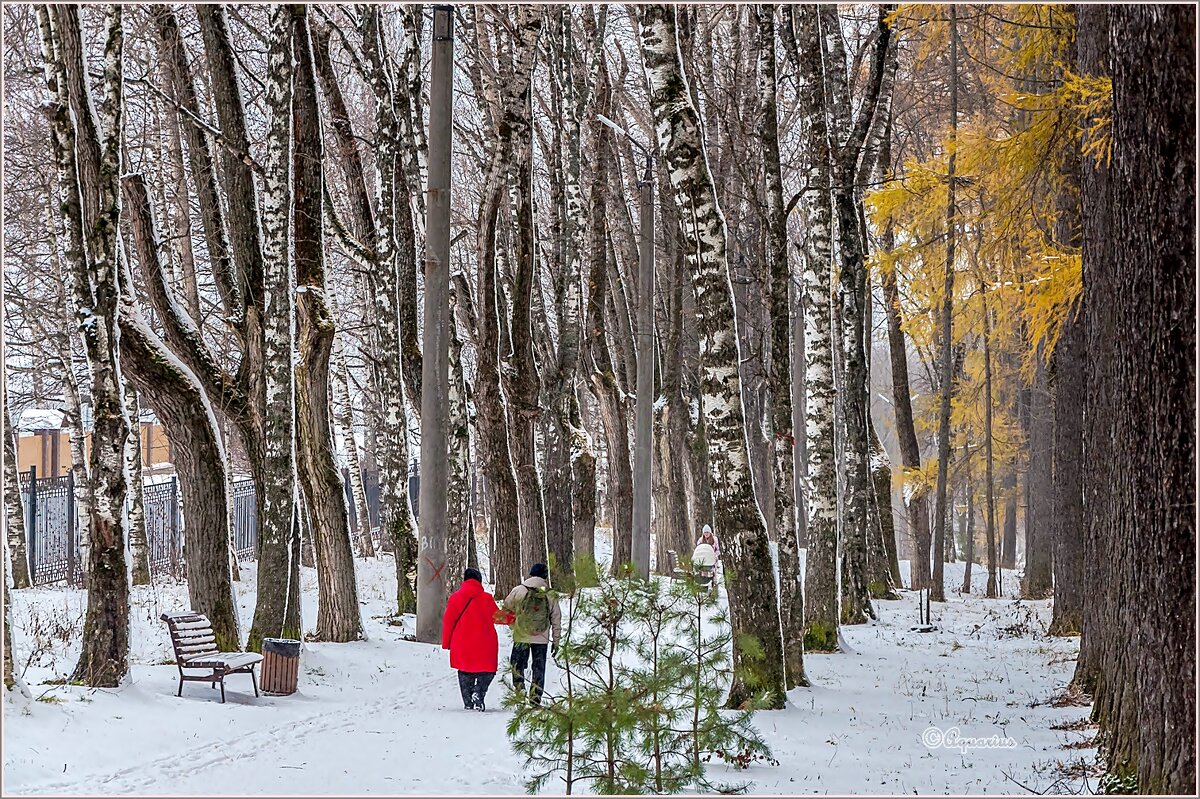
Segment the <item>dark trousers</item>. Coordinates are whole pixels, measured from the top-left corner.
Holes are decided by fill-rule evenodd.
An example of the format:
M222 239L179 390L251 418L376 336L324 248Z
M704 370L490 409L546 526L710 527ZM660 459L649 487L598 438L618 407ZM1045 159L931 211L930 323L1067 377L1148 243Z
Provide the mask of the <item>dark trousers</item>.
M474 708L473 695L477 694L481 702L483 700L494 677L494 672L467 672L459 670L458 674L460 689L465 706L469 709Z
M540 704L544 682L548 648L548 644L531 643L514 643L510 658L510 663L512 667L513 683L514 690L523 691L525 682L524 673L532 652L532 673L530 697L534 704Z

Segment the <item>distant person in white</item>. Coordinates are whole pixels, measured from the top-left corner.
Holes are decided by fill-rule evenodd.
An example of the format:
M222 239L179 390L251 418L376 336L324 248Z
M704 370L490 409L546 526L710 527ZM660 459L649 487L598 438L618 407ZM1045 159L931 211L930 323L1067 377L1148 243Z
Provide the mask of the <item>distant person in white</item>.
M713 563L715 566L716 560L720 559L720 552L719 543L710 525L705 524L702 529L702 533L697 542L697 549L702 545L706 545L712 549L715 559Z

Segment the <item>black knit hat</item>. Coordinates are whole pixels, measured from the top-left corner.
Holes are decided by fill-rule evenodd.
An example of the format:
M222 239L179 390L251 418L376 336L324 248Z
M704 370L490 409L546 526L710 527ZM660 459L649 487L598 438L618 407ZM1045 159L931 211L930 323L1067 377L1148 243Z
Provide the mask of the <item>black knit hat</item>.
M469 580L474 580L482 583L482 576L480 570L473 568L467 568L463 574L464 581Z
M548 579L548 570L546 564L538 562L540 563L534 563L530 570L530 576L544 579Z

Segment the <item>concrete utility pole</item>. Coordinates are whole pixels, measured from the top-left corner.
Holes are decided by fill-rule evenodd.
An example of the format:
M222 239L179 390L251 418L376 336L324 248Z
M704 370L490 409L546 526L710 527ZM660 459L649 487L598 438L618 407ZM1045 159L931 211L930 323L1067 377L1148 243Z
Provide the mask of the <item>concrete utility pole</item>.
M653 161L649 152L645 152L646 172L638 184L640 220L636 398L635 411L635 455L633 481L634 496L632 556L638 577L649 579L650 564L653 399L654 351L653 299L654 285L654 214Z
M450 190L452 129L453 9L447 5L433 6L433 33L428 146L428 178L421 413L421 478L419 484L419 534L416 637L419 642L436 643L441 641L441 626L449 585L462 576L445 574L447 533L461 534L465 531L447 531L449 342Z
M627 131L603 115L597 115L598 120L629 140L645 158L645 173L638 183L640 226L636 358L637 364L635 412L635 439L633 473L632 561L637 575L643 579L649 579L650 565L653 401L654 349L653 303L654 281L654 221L653 154Z

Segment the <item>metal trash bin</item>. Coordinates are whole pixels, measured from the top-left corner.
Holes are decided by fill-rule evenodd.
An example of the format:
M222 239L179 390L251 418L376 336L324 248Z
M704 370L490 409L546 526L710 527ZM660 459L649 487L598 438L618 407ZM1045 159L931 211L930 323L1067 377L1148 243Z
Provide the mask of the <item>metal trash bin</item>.
M266 694L277 695L290 695L297 690L301 642L297 640L272 638L264 638L262 642L261 690Z

